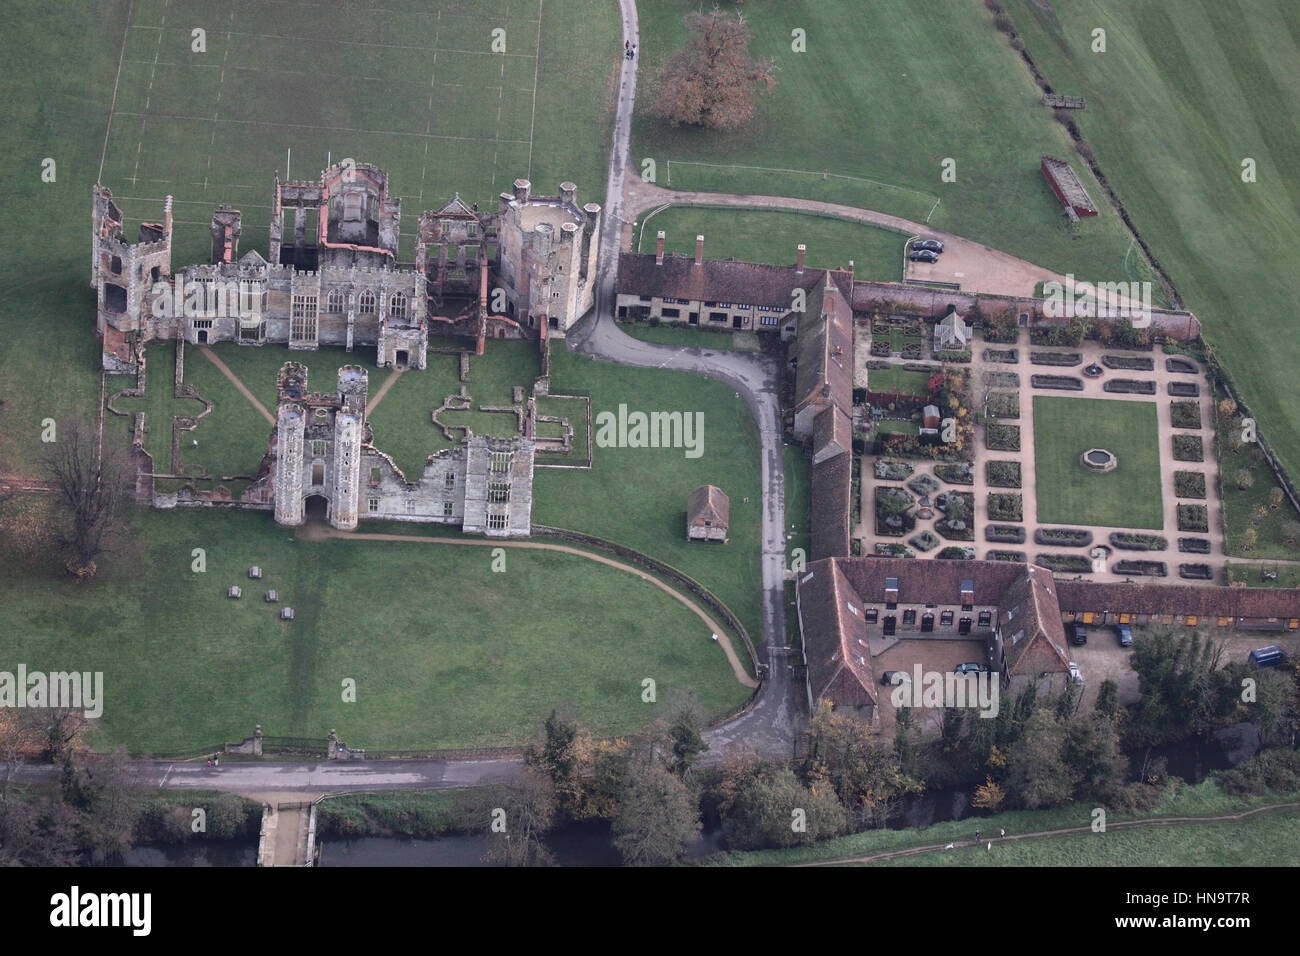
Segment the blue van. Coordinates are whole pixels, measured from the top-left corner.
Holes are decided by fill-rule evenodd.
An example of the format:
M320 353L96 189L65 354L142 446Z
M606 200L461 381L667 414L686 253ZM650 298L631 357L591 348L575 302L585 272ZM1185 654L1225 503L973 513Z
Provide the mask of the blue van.
M1271 645L1266 647L1256 649L1250 652L1249 657L1250 663L1258 667L1271 667L1282 663L1286 658L1286 654L1278 645Z

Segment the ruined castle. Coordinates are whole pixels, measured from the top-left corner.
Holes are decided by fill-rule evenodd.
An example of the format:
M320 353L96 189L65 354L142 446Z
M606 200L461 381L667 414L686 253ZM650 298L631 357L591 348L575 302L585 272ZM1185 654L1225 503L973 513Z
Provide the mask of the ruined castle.
M197 345L229 341L248 346L285 345L294 350L313 350L322 345L375 348L378 366L424 369L430 334L472 340L465 345L481 355L487 338L534 338L543 344L549 335L561 336L593 306L600 205L578 205L576 185L561 182L557 197L533 196L528 179L515 180L512 193L500 193L496 213L486 214L455 196L440 208L420 215L413 264L398 261L401 199L389 196L385 171L347 160L324 169L317 182L273 182L269 260L255 250L239 253L242 216L238 209L218 207L211 216L211 261L172 271L172 197L165 198L162 221L141 224L136 243L126 240L122 215L107 187L97 184L93 189L91 283L97 294L97 333L102 342L103 368L114 373L135 373L143 348L151 341L181 339ZM284 235L286 209L292 211L292 237Z

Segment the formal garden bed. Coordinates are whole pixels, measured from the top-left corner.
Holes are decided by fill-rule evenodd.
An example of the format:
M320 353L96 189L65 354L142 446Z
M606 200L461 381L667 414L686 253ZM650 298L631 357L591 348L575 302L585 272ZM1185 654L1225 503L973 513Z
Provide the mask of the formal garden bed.
M1156 383L1152 380L1112 379L1103 383L1103 390L1110 393L1125 394L1156 395Z
M1042 545L1072 547L1086 547L1092 544L1093 538L1092 532L1085 529L1055 528L1037 528L1034 534L1034 543Z
M1189 435L1175 434L1173 438L1173 448L1174 458L1179 461L1200 462L1204 460L1203 440L1199 435Z
M942 487L940 482L929 474L921 473L911 478L906 484L907 488L920 497L924 497L932 495Z
M1047 325L1031 327L1029 331L1030 344L1035 346L1050 347L1078 347L1083 340L1085 330L1081 321L1077 319L1067 325Z
M894 537L904 537L915 529L916 519L907 513L914 503L912 495L902 488L890 486L877 486L875 500L876 534Z
M1020 378L1019 373L1002 371L984 370L982 377L985 387L991 389L1018 389L1020 385Z
M987 484L994 487L1017 488L1022 487L1021 464L1016 460L999 460L997 461L987 461L985 467Z
M1159 535L1128 532L1112 532L1109 536L1109 541L1112 547L1120 550L1141 551L1162 551L1167 549L1168 543L1166 539Z
M1020 451L1020 431L1019 426L1013 425L990 423L985 427L985 442L988 449L996 451Z
M1093 571L1091 558L1077 554L1061 554L1047 553L1037 555L1035 561L1038 566L1044 567L1054 572L1069 573L1087 573Z
M1082 354L1078 352L1052 352L1030 351L1030 364L1046 366L1069 367L1080 365L1082 361Z
M909 462L878 459L874 462L873 469L876 480L903 481L909 478L914 473L914 466Z
M1212 580L1214 576L1213 568L1210 565L1201 563L1188 563L1184 564L1179 564L1179 578L1195 580Z
M1077 377L1045 375L1031 375L1031 385L1035 388L1061 390L1083 391L1084 387L1083 381Z
M1206 481L1205 474L1201 472L1179 470L1174 472L1176 496L1180 498L1195 498L1204 499L1207 495Z
M1203 426L1199 403L1195 402L1178 401L1170 403L1171 423L1174 428L1199 429Z
M982 354L983 360L989 362L1007 364L1016 364L1018 361L1018 349L1013 348L1009 349L1003 349L985 348Z
M943 481L950 484L965 485L972 485L974 481L974 472L973 465L967 461L958 463L944 464L937 464L934 469L935 475Z
M966 364L971 362L972 358L972 351L968 349L963 351L941 351L934 354L935 359L943 363L956 364Z
M924 530L908 539L908 544L917 551L922 552L931 550L941 544L941 540L932 532L928 530Z
M1103 365L1110 369L1136 371L1154 371L1154 359L1150 357L1138 356L1129 356L1106 354L1101 359Z
M1027 558L1025 553L1020 551L1006 550L989 550L985 556L985 560L996 561L1001 561L1015 563L1026 563Z
M1144 576L1163 577L1167 576L1167 565L1163 562L1133 559L1127 559L1116 562L1110 569L1117 574L1136 576Z
M1000 524L990 524L985 527L985 538L988 543L1024 544L1026 540L1026 530L1023 526Z
M1006 492L990 492L987 497L987 512L990 521L1018 522L1023 520L1023 499L1021 494Z
M1199 397L1199 384L1192 382L1169 382L1167 385L1167 392L1170 396L1177 397Z
M880 542L875 545L875 552L881 555L893 557L908 558L914 558L915 554L909 548L902 544L886 542Z
M974 547L966 546L947 546L935 556L940 559L957 560L974 560L976 555L976 551Z
M982 330L982 335L985 343L1006 345L1017 344L1019 340L1019 328L1013 325L1004 327L998 327L985 325Z
M946 539L953 540L968 541L974 539L973 520L973 509L974 497L971 492L948 491L935 496L935 505L945 516L934 523L935 530Z
M1178 504L1177 509L1177 523L1179 532L1208 532L1208 510L1205 505L1185 504Z
M1019 392L997 391L989 394L987 400L986 408L989 415L999 419L1018 419L1020 415Z
M1212 547L1210 540L1202 538L1180 537L1178 540L1178 550L1183 553L1206 554L1211 553Z
M1193 362L1186 359L1178 358L1166 358L1165 363L1166 371L1171 373L1186 374L1197 374L1199 370L1198 366Z

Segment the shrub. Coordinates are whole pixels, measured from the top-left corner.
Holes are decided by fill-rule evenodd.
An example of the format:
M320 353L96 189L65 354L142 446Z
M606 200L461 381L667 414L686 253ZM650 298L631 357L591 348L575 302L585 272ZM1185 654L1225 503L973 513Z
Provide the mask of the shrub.
M940 482L933 477L924 473L915 476L907 482L907 487L913 492L919 496L926 496L931 495L938 491L941 487Z
M1103 390L1112 393L1152 395L1156 394L1156 382L1147 380L1113 379L1103 383Z
M910 463L898 461L891 461L879 458L874 464L875 477L879 480L903 481L912 475L914 468Z
M1200 462L1204 460L1203 442L1200 436L1196 435L1173 435L1174 459L1182 461Z
M919 552L929 551L937 546L941 543L939 538L932 532L928 530L924 530L908 540L908 544Z
M1021 488L1021 466L1019 461L987 461L986 466L986 481L989 485L997 487Z
M993 392L988 397L987 406L988 414L1000 419L1018 419L1020 415L1019 392Z
M1183 532L1208 532L1208 509L1203 505L1196 505L1178 504L1177 509L1177 515L1178 531Z
M1022 552L1018 551L1000 550L991 550L986 553L985 560L1000 561L1016 563L1026 563L1026 555Z
M1082 391L1084 387L1082 380L1076 377L1047 375L1031 375L1031 385L1035 388Z
M1204 474L1200 472L1184 471L1175 471L1175 489L1177 497L1188 498L1206 498L1206 484Z
M987 447L991 450L1004 451L1020 451L1020 430L1018 425L990 424L986 426L985 438Z
M973 560L975 557L975 549L971 547L955 546L949 546L938 552L937 557L941 559L962 560Z
M1116 549L1123 550L1161 551L1167 549L1167 540L1159 535L1124 532L1114 532L1109 535L1110 544Z
M1036 544L1075 547L1085 547L1091 544L1093 539L1092 532L1082 529L1062 529L1040 528L1035 531L1034 540Z
M1022 496L1017 493L989 493L987 501L988 507L988 516L991 521L1021 521L1023 512Z
M1164 562L1127 559L1116 562L1111 569L1116 574L1163 577L1167 575L1167 567Z
M1172 402L1170 408L1172 425L1176 428L1183 428L1200 429L1202 422L1199 405L1195 402Z
M1024 527L1016 525L1007 525L989 524L985 530L985 540L991 543L1013 543L1020 544L1026 541L1026 531Z
M1238 490L1246 490L1253 486L1254 482L1254 478L1251 470L1242 468L1236 471L1234 475L1234 482Z
M950 484L969 485L974 483L973 466L965 461L960 463L936 465L934 470L937 477Z
M1032 364L1063 367L1070 367L1079 365L1082 360L1082 354L1078 352L1045 352L1031 351L1030 360Z
M1036 558L1035 563L1040 566L1056 572L1071 573L1084 573L1093 571L1091 559L1083 555L1075 554L1039 554Z

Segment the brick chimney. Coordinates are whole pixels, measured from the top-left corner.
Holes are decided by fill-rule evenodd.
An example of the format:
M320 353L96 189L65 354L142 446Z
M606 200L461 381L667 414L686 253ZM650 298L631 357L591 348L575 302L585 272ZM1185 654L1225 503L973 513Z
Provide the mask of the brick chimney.
M696 248L694 264L697 265L702 265L703 257L704 235L696 235Z
M656 265L662 265L664 258L664 252L666 235L664 230L657 231L656 256Z
M801 243L797 247L797 251L796 274L802 274L804 270L804 261L806 249L806 245Z

